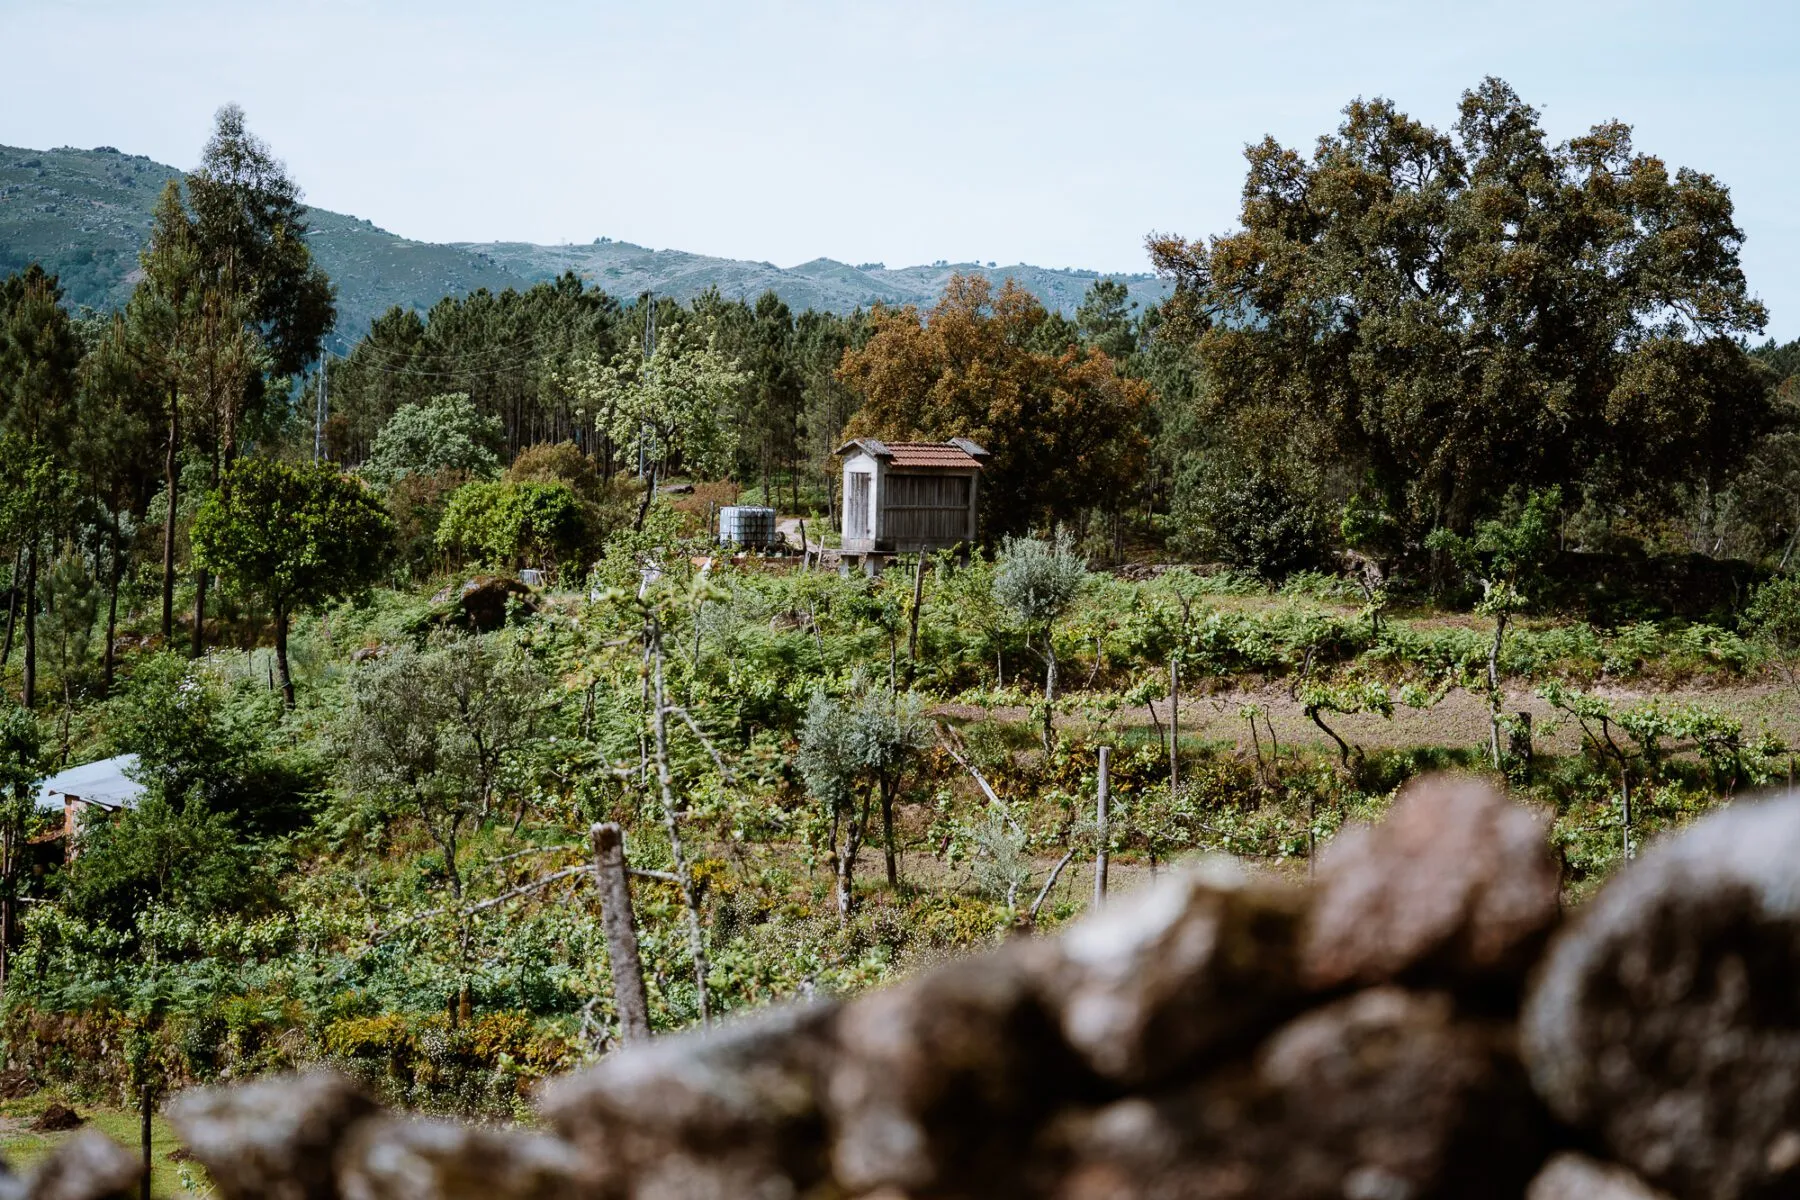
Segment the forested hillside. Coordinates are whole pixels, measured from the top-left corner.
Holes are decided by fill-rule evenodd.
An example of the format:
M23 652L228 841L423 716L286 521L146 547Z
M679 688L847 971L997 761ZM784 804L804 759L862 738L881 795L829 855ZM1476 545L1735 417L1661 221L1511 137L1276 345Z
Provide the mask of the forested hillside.
M888 269L876 263L855 267L823 258L791 268L597 239L592 245L546 246L507 242L443 245L410 240L357 218L321 209L307 209L312 251L338 288L338 319L328 343L341 354L365 334L371 320L396 305L425 311L443 297L524 287L573 272L586 283L620 297L651 291L685 303L712 288L729 299L751 299L771 290L796 311L808 309L845 313L879 302L929 304L954 272L984 273L996 282L1011 277L1051 309L1070 315L1100 272L970 263ZM179 170L110 148L37 150L0 146L0 271L15 271L35 261L60 278L70 304L106 308L121 306L128 297L138 272L137 252L149 231L156 194ZM1119 276L1145 307L1167 295L1168 285L1150 274Z
M979 275L996 285L1012 279L1050 310L1071 317L1088 289L1103 277L1124 283L1133 302L1146 309L1168 296L1170 284L1149 273L1104 275L1090 270L1045 268L1024 264L966 262L892 268L876 262L852 266L825 257L785 269L770 263L724 259L669 249L655 250L602 237L586 245L543 246L520 243L458 243L459 247L532 280L547 280L572 272L589 284L616 295L633 296L649 291L686 303L712 288L726 298L750 300L771 291L795 311L814 310L844 313L876 304L930 306L954 275Z
M1172 291L1148 306L1117 280L1093 280L1067 312L1018 283L952 271L926 302L832 313L707 289L686 300L604 287L579 275L395 302L346 355L325 354L345 245L391 264L417 251L417 289L452 262L512 272L465 249L418 246L304 207L297 182L228 105L186 178L99 151L51 169L9 150L4 170L59 180L54 217L106 232L108 255L69 268L112 312L81 313L53 248L0 280L0 1023L17 1091L107 1105L153 1102L190 1084L324 1062L407 1108L518 1117L542 1078L635 1039L785 998L859 991L959 952L1060 926L1087 908L1104 861L1118 890L1201 853L1231 854L1259 873L1303 875L1344 825L1376 816L1422 771L1460 768L1544 812L1563 900L1578 903L1663 831L1793 776L1800 759L1800 348L1765 343L1725 184L1635 150L1620 125L1555 145L1526 101L1492 78L1464 94L1454 127L1430 130L1383 102L1357 100L1308 154L1252 145L1240 228L1150 243ZM843 442L980 444L977 536L854 570L838 537ZM602 935L594 854L613 855L617 824L640 967ZM109 807L39 791L56 772L112 759L131 796ZM773 545L718 545L714 511L732 501L777 509Z

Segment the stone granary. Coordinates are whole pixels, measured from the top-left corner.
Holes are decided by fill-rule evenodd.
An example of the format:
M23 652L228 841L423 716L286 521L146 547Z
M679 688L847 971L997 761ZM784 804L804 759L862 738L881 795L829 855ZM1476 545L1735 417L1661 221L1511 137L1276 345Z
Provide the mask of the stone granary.
M972 543L976 537L980 478L989 452L973 442L959 437L946 443L885 443L869 437L850 441L836 451L843 459L842 563L845 569L856 562L873 575L895 554L930 552Z

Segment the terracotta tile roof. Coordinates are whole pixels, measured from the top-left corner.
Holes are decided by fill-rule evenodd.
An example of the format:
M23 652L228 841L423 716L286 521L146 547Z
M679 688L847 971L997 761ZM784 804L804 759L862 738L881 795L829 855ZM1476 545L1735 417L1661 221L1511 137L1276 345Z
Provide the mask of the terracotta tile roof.
M945 468L980 469L982 465L977 459L958 446L932 443L887 443L886 448L890 453L889 460L892 466L906 468L934 467Z

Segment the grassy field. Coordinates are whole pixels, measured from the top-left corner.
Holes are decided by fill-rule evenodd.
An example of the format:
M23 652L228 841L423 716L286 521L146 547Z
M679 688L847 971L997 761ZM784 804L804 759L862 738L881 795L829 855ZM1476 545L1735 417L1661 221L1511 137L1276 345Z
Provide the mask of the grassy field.
M11 1170L22 1175L33 1171L55 1148L80 1131L38 1132L30 1127L50 1103L66 1103L86 1119L85 1128L96 1129L136 1153L140 1144L140 1115L134 1110L75 1102L58 1091L45 1090L19 1099L0 1101L0 1155ZM171 1125L160 1114L152 1119L153 1196L173 1198L209 1195L212 1189L197 1163L181 1163L169 1157L181 1145Z

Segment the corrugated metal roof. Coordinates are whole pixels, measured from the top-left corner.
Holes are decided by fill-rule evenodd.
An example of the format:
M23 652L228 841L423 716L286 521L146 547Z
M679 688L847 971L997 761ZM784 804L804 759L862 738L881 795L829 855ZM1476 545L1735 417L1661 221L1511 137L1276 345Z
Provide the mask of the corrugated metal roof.
M889 461L893 467L981 469L981 462L957 445L922 443L888 443Z
M64 805L64 797L70 797L110 808L133 807L144 789L142 784L128 777L127 773L138 766L139 755L126 754L69 768L38 782L36 806L41 809L61 809Z

